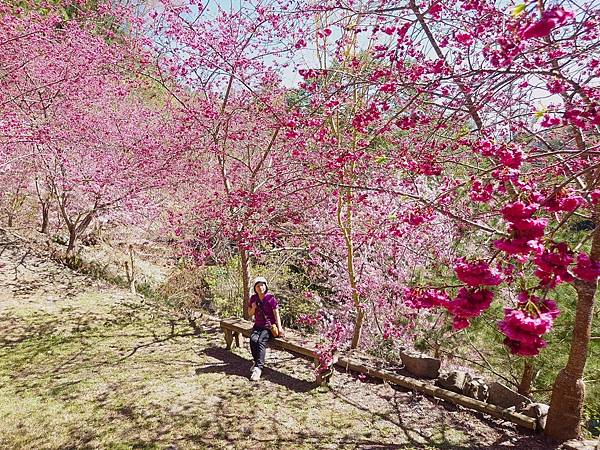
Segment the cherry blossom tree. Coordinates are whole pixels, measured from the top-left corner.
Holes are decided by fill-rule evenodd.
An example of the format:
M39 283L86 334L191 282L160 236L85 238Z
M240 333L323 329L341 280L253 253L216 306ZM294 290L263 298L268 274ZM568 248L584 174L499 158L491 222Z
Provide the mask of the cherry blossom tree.
M42 231L47 229L50 200L54 201L69 236L67 255L72 255L76 241L96 217L126 206L130 211L152 204L146 194L157 187L164 186L174 157L181 148L168 114L167 105L150 105L143 97L146 87L134 74L145 56L135 39L122 34L118 44L95 32L103 13L72 20L64 19L59 6L44 14L35 11L11 11L5 20L4 58L1 66L4 73L0 84L4 107L15 113L15 120L20 126L23 135L4 142L4 148L11 148L13 161L28 161L29 179L25 184L31 189L34 183L42 211Z
M509 3L486 0L410 1L295 2L258 0L228 4L163 0L146 8L127 9L101 2L93 12L69 3L74 21L50 7L45 13L1 6L0 37L0 176L11 178L2 190L5 199L24 189L37 189L44 224L49 200L54 202L69 233L69 253L94 216L153 204L150 193L174 183L185 198L170 219L197 259L217 258L214 242L222 242L239 254L245 306L250 294L250 261L267 248L296 249L330 275L343 320L331 327L329 337L335 341L349 339L354 349L361 344L364 327L368 344L403 333L396 318L410 308L443 312L456 331L470 327L497 301L505 309L496 326L509 353L526 358L522 391L527 392L536 355L542 352L561 307L556 286L570 286L577 305L569 360L554 384L546 434L560 440L579 436L585 390L582 379L587 358L600 262L600 176L598 156L600 117L600 22L598 6L571 1ZM285 86L293 69L302 80L293 90ZM106 27L106 23L122 14L128 26ZM162 94L152 99L153 88Z
M258 1L225 7L209 4L199 6L165 2L148 14L154 19L152 31L158 52L156 81L167 87L179 103L185 132L195 136L195 145L189 157L189 163L179 176L194 187L203 185L203 189L192 189L187 200L188 210L173 216L173 222L184 226L178 226L199 263L209 257L219 260L215 242L233 243L239 257L243 291L242 310L245 318L250 292L250 259L260 253L262 245L278 246L279 238L297 223L318 202L305 195L308 185L295 169L290 147L286 145L288 102L281 80L281 68L298 32L294 27L293 12L284 12L291 6L285 2ZM179 79L181 86L164 83L172 77Z
M557 305L547 297L559 282L573 283L579 299L569 362L557 378L546 433L560 440L578 436L583 400L582 376L588 348L597 272L596 228L575 242L563 230L580 217L597 223L596 215L598 96L595 86L598 78L598 12L582 6L521 4L513 8L484 1L419 4L410 1L405 4L355 2L343 9L337 4L320 4L315 13L322 22L326 16L333 27L316 26L314 41L331 38L337 78L336 93L346 91L345 98L333 100L331 115L351 113L352 128L362 136L374 135L395 146L391 159L423 177L425 184L437 186L427 192L411 187L392 188L380 182L349 177L342 185L348 189L393 192L401 199L414 199L428 209L455 222L457 228L469 230L475 243L452 264L455 273L446 273L450 282L454 276L463 286L444 295L439 291L408 291L408 302L432 304L446 309L454 318L455 329L462 329L489 307L495 295L493 287L501 284L517 294L513 306L508 307L498 329L506 335L505 343L514 354L533 356L545 345L542 336L549 331L558 313ZM324 81L306 86L312 96L326 106ZM319 67L304 70L305 79L327 78L327 70ZM361 44L364 54L345 51L347 41ZM368 150L352 158L360 162L373 159ZM370 57L380 64L364 64ZM310 40L299 44L311 46Z

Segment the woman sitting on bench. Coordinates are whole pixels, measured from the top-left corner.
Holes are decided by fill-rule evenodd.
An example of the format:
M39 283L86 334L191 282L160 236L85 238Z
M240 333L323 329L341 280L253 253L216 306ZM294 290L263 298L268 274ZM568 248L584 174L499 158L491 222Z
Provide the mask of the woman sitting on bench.
M275 325L276 329L275 335L283 336L283 332L278 307L278 302L272 294L267 293L268 290L267 281L264 277L257 277L254 282L254 294L251 296L248 308L249 317L255 316L255 321L250 339L250 345L254 363L251 368L251 373L250 378L253 382L259 380L264 366L268 339L274 334L271 330Z

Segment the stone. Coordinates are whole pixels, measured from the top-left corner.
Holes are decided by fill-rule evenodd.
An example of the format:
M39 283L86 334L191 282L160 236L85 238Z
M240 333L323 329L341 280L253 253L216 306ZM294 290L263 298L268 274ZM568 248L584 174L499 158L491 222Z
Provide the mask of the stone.
M492 382L489 387L488 403L496 405L505 408L516 406L518 410L524 405L529 404L530 400L526 397L509 388L503 384L498 382Z
M537 425L537 430L544 430L546 425L546 421L549 409L548 405L541 403L530 403L521 410L519 412L529 417L536 419Z
M593 450L597 449L600 441L596 440L571 440L562 444L559 448L561 450Z
M421 353L413 352L400 352L400 356L406 370L411 374L420 377L433 379L438 377L441 364L440 360Z
M458 370L453 370L453 371L441 373L439 377L436 380L435 384L440 387L447 390L457 393L462 394L467 377L471 378L467 372Z
M466 381L463 390L463 394L474 399L482 401L487 401L489 394L489 387L485 381L482 377L470 377Z

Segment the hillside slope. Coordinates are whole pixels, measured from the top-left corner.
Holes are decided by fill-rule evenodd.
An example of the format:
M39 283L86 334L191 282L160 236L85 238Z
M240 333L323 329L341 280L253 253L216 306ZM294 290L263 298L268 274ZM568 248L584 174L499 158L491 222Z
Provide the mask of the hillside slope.
M246 378L252 361L246 348L227 353L217 322L207 317L191 322L171 317L168 311L137 296L69 270L0 231L0 420L2 424L1 449L130 448L380 448L512 448L533 449L552 448L540 438L520 433L512 425L384 384L362 382L349 374L336 372L330 389L314 387L312 366L285 353L270 350L263 380L253 384Z

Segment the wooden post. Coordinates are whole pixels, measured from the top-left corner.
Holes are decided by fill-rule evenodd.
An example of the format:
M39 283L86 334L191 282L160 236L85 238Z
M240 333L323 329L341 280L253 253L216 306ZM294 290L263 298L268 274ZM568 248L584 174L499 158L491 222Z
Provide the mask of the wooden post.
M132 294L136 294L135 277L134 266L133 249L133 245L129 244L129 261L124 263L126 272L127 280L129 284L130 291Z

